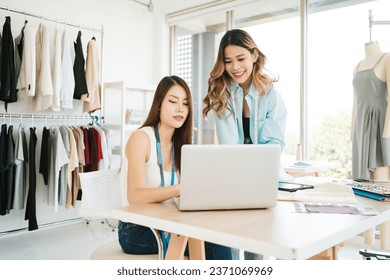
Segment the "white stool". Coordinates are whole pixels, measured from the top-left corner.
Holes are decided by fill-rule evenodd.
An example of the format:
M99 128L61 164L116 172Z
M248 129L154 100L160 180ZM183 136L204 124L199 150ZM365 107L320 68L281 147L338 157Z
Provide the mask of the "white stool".
M144 255L127 254L123 252L117 240L115 240L110 242L99 247L93 251L90 257L91 260L159 260L159 258L158 254Z

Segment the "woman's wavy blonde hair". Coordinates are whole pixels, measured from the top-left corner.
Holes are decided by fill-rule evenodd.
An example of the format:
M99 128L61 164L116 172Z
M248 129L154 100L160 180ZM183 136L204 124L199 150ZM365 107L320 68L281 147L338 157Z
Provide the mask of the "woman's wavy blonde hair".
M266 60L265 56L259 49L251 37L246 31L238 29L234 29L226 32L222 38L220 44L216 62L211 72L208 81L208 92L206 96L203 100L205 106L203 110L203 116L206 117L210 110L214 110L219 118L222 118L222 113L227 107L231 94L227 89L228 84L233 80L225 70L224 55L224 51L227 46L232 45L238 46L246 49L251 53L257 53L258 58L254 63L251 77L255 87L261 95L265 95L267 93L267 89L270 84L276 80L275 78L271 78L265 74L263 72Z

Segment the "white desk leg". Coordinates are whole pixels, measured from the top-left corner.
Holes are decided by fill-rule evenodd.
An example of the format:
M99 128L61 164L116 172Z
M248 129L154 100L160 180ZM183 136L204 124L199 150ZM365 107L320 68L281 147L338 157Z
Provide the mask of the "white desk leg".
M390 221L388 221L380 225L380 239L381 249L385 250L389 250L390 248Z
M375 242L375 230L376 229L372 228L368 230L367 230L363 233L364 241L365 244L368 245L373 245Z

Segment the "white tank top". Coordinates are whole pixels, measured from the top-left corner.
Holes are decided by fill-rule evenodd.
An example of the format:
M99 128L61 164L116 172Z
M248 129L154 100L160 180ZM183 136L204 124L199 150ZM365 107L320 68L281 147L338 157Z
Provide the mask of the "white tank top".
M156 140L154 132L154 128L148 126L140 129L146 133L149 137L151 146L150 147L150 155L149 159L145 164L145 187L151 188L160 187L161 179L160 174L160 170L158 164L156 146ZM121 175L122 205L125 206L129 204L127 198L127 177L128 161L126 155L122 161L121 168ZM165 186L169 185L171 181L171 171L164 171L164 178ZM174 179L174 184L178 184L177 172L175 172Z

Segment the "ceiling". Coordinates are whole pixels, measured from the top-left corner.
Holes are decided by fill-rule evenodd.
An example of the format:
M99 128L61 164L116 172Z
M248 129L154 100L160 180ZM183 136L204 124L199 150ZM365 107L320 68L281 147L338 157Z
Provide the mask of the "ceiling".
M137 4L147 6L152 2L151 12L165 15L169 24L174 24L186 29L196 32L209 31L219 31L224 28L226 20L226 12L234 10L235 25L241 27L254 22L259 23L298 15L301 0L207 0L128 0L128 2L139 3ZM373 0L309 0L310 11L316 11L366 2Z

